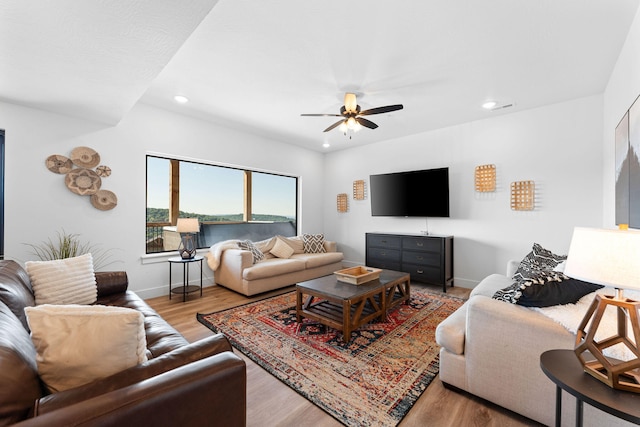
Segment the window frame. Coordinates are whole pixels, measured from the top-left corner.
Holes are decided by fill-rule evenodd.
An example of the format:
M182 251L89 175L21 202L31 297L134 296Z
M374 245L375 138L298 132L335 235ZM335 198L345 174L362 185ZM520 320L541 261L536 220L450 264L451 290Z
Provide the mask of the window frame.
M294 221L297 234L300 229L300 177L296 175L223 163L179 156L147 152L145 156L145 215L146 231L151 227L158 227L175 226L180 213L180 207L179 203L180 197L180 162L192 163L201 165L231 169L244 172L243 201L243 221L202 221L201 224L207 225L214 224L237 225L264 222L257 220L251 220L252 200L252 173L258 173L295 179L295 214ZM149 180L148 160L150 157L168 160L170 164L170 180L168 188L169 194L169 222L146 222L147 216L146 212L148 208ZM145 255L150 255L174 252L174 250L165 250L149 251L148 239L145 245Z

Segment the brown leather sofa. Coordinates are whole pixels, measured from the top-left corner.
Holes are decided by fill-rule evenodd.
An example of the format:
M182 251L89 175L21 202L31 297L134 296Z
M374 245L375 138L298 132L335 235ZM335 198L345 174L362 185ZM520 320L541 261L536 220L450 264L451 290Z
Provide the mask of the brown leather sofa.
M191 344L132 291L127 290L128 280L125 272L95 273L98 284L98 304L132 308L144 313L148 361L116 374L79 387L52 394L46 393L37 372L36 351L30 338L24 307L34 305L34 296L28 274L17 262L4 260L0 262L0 425L39 426L122 426L126 425L181 426L199 425L244 426L246 422L246 364L234 352L225 336L218 334Z

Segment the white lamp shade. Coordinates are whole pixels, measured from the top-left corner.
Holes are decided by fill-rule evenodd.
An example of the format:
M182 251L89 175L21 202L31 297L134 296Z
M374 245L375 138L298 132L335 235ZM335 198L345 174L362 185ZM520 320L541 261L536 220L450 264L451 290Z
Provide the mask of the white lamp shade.
M640 232L627 230L600 229L575 227L564 272L567 276L577 279L620 289L640 289Z
M197 218L177 218L177 232L182 233L199 233L199 223Z

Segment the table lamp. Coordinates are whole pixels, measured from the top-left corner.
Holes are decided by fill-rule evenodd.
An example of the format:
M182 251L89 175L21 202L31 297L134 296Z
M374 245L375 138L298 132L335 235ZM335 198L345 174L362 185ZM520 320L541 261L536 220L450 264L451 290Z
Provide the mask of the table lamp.
M628 230L615 230L575 227L564 272L567 276L577 279L615 288L615 296L596 294L577 330L575 353L587 373L613 388L640 393L640 353L637 345L640 341L640 303L623 297L623 289L640 289L640 232ZM608 308L617 312L617 330L613 335L596 341L596 332L602 324L603 316ZM633 355L632 360L622 361L603 355L606 349L616 345L624 345ZM594 357L588 357L587 351Z
M199 223L197 218L177 218L177 231L181 236L181 241L178 250L182 259L191 259L195 257L197 245L197 234L199 231Z

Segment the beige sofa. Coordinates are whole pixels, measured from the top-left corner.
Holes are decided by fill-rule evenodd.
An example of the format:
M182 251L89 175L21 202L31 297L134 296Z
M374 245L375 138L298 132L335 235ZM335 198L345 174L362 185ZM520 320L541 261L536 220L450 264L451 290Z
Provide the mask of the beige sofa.
M440 379L444 383L475 395L548 426L554 425L556 387L541 370L539 358L544 351L552 349L574 349L575 335L549 317L533 309L492 299L493 294L498 290L508 287L513 282L512 277L519 265L519 261L510 261L505 275L493 274L484 279L473 289L467 302L436 328L436 340L440 347ZM632 425L585 404L584 409L585 426L628 426ZM563 391L563 402L562 425L575 425L575 399Z
M284 238L292 247L294 253L288 258L278 258L269 251L273 249L276 237L259 242L254 243L265 254L265 259L254 263L251 251L237 248L237 241L229 241L213 246L207 255L209 265L214 271L214 277L215 283L245 295L250 296L292 285L296 283L328 275L342 268L343 253L337 251L337 243L332 241L324 241L325 253L304 253L301 236Z

